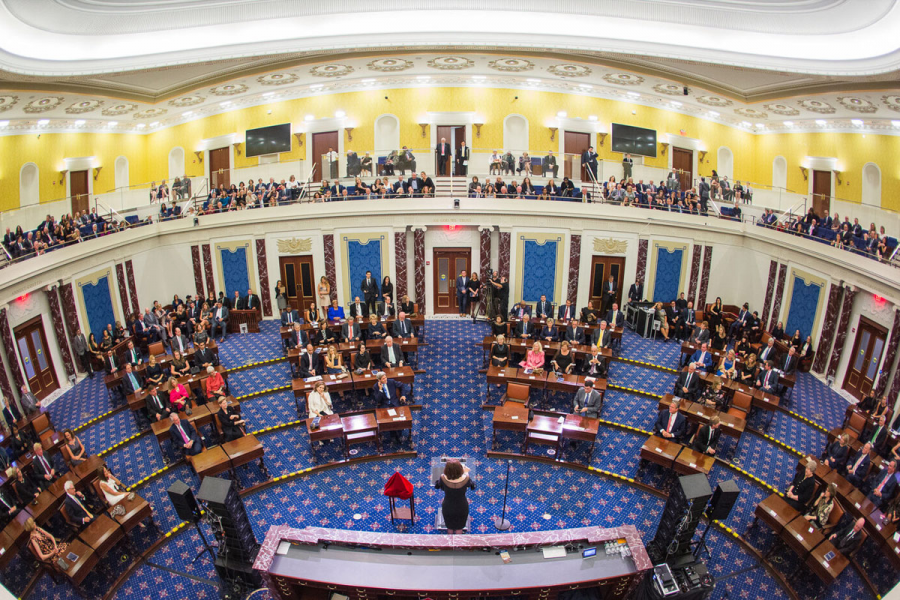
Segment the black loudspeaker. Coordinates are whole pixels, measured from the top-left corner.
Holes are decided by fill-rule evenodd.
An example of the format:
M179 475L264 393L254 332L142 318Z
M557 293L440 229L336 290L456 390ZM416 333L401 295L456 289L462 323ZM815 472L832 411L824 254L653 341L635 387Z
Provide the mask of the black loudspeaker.
M734 480L729 480L719 484L714 492L711 500L706 512L708 518L712 520L718 520L723 521L728 518L732 509L738 498L740 491Z
M192 489L186 484L180 480L173 483L167 491L173 505L179 518L183 521L197 522L200 517L200 510L193 493Z
M679 477L670 493L654 538L646 547L653 564L665 562L672 556L678 557L690 553L690 543L712 493L707 477L703 473Z
M243 503L238 494L233 481L215 477L205 477L197 497L208 510L207 519L220 541L218 555L234 562L252 564L259 549L259 545L254 534Z

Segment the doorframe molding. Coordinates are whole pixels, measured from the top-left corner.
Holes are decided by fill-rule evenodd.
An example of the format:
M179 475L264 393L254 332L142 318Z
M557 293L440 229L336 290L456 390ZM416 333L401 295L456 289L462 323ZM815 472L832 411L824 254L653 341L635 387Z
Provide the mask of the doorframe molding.
M436 253L441 252L455 252L468 254L468 265L467 274L471 276L472 268L473 252L471 246L441 246L431 248L431 260L433 261L432 270L432 310L432 314L455 314L451 312L443 313L438 312L436 283L437 269L437 264ZM455 280L458 273L455 268L451 271L454 276L452 280L452 285L453 291L450 298L455 298Z
M56 371L56 365L50 352L48 336L45 328L42 314L39 314L34 317L12 328L13 345L15 346L13 350L18 361L22 369L22 375L28 383L27 374L24 368L24 360L19 349L17 341L19 331L33 327L35 324L39 324L39 328L49 371L50 371L57 387L47 394L62 388L62 381ZM30 389L32 385L28 384ZM36 368L34 372L38 372Z
M855 395L847 389L847 383L853 369L852 367L856 352L858 349L858 344L860 333L860 326L864 324L869 328L877 330L884 339L884 343L879 361L879 367L882 367L882 363L889 341L888 336L889 330L885 327L874 321L860 314L855 325L856 332L854 336L849 359L845 369L843 380L841 384L841 390L845 390L852 395ZM878 379L878 373L873 381L873 391Z

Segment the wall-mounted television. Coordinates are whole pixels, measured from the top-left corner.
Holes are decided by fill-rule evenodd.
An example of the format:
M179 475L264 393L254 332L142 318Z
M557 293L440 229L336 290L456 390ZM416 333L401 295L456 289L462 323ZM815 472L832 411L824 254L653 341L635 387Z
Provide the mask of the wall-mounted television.
M628 153L642 156L657 157L657 133L655 130L620 124L612 123L612 152Z
M292 139L291 132L291 123L246 130L245 139L245 156L250 157L277 153L288 152L291 150Z

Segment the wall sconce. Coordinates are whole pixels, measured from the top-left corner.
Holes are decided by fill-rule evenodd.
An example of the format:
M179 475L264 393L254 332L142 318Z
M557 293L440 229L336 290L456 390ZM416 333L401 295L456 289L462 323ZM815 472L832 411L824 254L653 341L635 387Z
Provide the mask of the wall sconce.
M808 169L804 167L801 166L799 167L802 173L804 181L808 180Z
M203 161L203 151L194 151L194 153L196 157L198 162L202 163Z
M303 146L303 133L293 133L294 136L297 140L298 146Z
M352 132L354 128L352 127L345 127L345 130L347 134L349 142L350 141L352 141Z
M599 146L604 146L604 143L608 133L599 133L597 134Z
M233 145L235 152L238 156L242 155L241 148L240 149L241 145L240 141L235 143L233 143Z
M702 163L705 159L707 155L707 151L698 151L699 157L699 161Z
M666 154L669 144L670 143L665 142L661 142L660 144L662 147L662 154Z
M551 142L555 140L555 135L558 130L558 128L554 127L550 127L551 135L550 142L551 140Z
M104 167L100 166L93 169L93 179L96 181L98 178L99 173L102 169Z
M59 171L59 182L61 185L64 181L66 176L69 171L67 170L61 170L63 171Z
M480 139L480 133L481 127L485 124L481 123L474 123L473 125L476 129L476 137Z
M422 137L423 138L425 138L426 134L426 129L428 125L427 123L419 123L417 124L421 127Z
M837 183L838 186L842 185L842 181L841 176L842 172L837 170L833 170Z

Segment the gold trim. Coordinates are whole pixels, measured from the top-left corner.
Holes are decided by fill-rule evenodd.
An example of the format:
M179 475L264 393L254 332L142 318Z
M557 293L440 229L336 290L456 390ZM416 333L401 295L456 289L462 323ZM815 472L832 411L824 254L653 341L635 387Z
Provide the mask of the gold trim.
M92 332L87 310L83 297L83 286L88 285L96 285L102 277L107 277L110 301L115 321L124 324L121 314L121 310L130 311L130 307L119 307L114 287L119 284L113 272L112 266L81 277L73 281L75 290L77 290L76 297L82 318L85 324L84 330L86 336Z
M349 280L350 275L349 260L349 241L354 241L366 246L370 242L378 240L381 244L381 279L390 274L389 250L388 246L392 234L387 231L378 231L374 232L363 232L340 235L341 245L342 286L344 293L344 304L350 303L354 296L351 292L354 288L354 283ZM380 279L377 285L381 285Z
M565 290L564 282L567 281L567 273L563 271L563 257L569 234L565 233L550 233L522 232L517 235L515 272L516 276L516 296L514 302L524 299L523 285L524 279L524 241L535 241L538 245L542 246L551 241L557 243L556 250L556 274L553 293L549 301L557 305L561 303Z
M810 333L808 334L812 336L812 341L815 346L816 340L816 334L823 307L823 297L828 285L827 280L821 277L813 275L792 267L789 280L790 284L786 289L785 302L782 303L781 313L776 321L781 321L786 325L789 317L795 280L799 279L807 286L814 285L820 288L815 314ZM791 333L787 335L793 335L792 331Z
M628 242L627 240L616 240L611 237L607 239L602 239L594 237L594 252L602 254L625 254L627 250Z
M277 240L277 248L280 253L287 254L297 254L305 252L310 252L312 249L312 238L292 238L290 239L281 239Z

